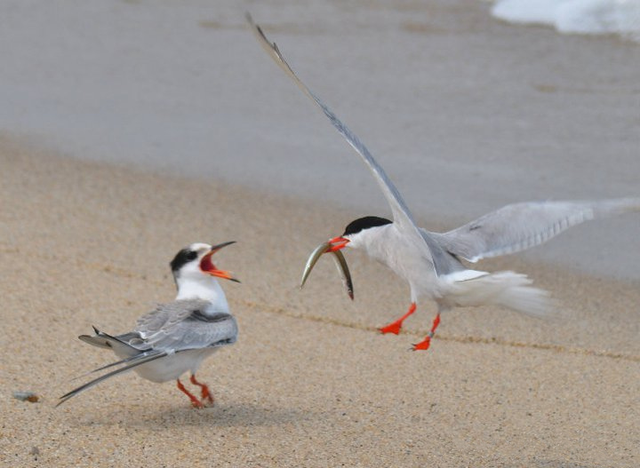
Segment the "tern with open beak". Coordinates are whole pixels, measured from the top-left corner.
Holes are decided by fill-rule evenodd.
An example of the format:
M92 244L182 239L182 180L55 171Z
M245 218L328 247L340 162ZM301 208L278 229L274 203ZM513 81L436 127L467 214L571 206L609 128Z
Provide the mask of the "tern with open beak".
M142 316L133 331L120 335L112 336L94 329L96 334L92 336L84 335L78 337L83 341L94 346L112 350L120 360L89 372L93 373L116 367L117 368L67 393L60 398L59 405L82 392L113 376L132 370L145 379L158 383L175 380L179 389L188 396L193 406L199 408L214 404L213 396L207 385L196 379L196 372L202 361L221 347L232 344L236 341L238 333L236 319L230 314L226 296L215 277L238 282L229 272L217 269L212 261L212 257L217 251L235 242L227 242L213 246L202 243L195 243L179 251L170 264L178 291L176 299L172 302L158 305L154 310ZM191 371L190 382L200 388L200 398L190 392L180 381L180 376L187 371Z
M431 300L436 302L438 310L428 334L423 341L413 345L413 350L427 350L440 321L441 313L454 307L496 305L537 316L543 315L551 310L552 303L547 292L531 286L532 281L525 275L509 271L491 273L466 267L461 260L473 263L484 258L494 257L522 251L543 243L569 228L589 220L620 214L629 211L640 211L640 198L632 198L596 201L578 201L536 202L512 204L485 215L478 219L446 233L430 232L417 226L413 216L395 186L361 141L296 75L286 61L275 43L270 42L260 27L247 14L247 20L260 43L274 60L298 86L323 112L332 124L354 149L371 171L390 207L393 220L370 215L349 223L342 234L317 248L309 259L303 277L305 281L320 256L327 252L336 253L346 247L363 250L369 256L386 265L410 285L411 303L408 311L397 320L381 328L380 332L399 334L404 320L414 313L420 300Z

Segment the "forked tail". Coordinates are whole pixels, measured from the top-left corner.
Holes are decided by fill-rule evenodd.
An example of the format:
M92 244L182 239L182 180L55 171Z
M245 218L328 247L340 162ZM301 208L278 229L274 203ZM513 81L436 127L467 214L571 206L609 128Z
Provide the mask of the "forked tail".
M526 275L508 271L490 273L468 270L463 272L455 273L446 277L450 287L446 298L452 305L465 307L466 306L498 305L533 316L540 317L549 315L555 310L554 303L547 291L531 286L532 282Z

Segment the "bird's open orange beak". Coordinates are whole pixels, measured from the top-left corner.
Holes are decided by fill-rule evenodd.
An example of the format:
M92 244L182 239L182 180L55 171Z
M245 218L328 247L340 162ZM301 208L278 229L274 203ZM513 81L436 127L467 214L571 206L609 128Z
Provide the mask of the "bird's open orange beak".
M235 278L227 271L217 269L213 263L211 258L216 252L225 247L234 243L236 241L232 241L220 244L219 244L212 247L210 251L201 259L200 263L200 267L202 271L211 275L217 277L240 283L240 281Z

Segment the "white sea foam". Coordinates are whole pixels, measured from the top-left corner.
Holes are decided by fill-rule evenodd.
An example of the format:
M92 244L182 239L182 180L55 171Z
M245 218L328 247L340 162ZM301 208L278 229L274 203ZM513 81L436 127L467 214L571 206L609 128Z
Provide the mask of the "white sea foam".
M616 34L635 41L640 42L640 0L498 0L491 11L494 16L503 20L516 23L534 23L552 25L559 31L563 33L596 34Z

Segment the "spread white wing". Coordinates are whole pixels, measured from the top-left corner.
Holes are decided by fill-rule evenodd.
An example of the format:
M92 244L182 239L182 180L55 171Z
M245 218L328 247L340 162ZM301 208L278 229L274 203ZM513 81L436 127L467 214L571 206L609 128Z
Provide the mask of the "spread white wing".
M541 244L571 227L591 220L620 214L629 211L640 211L640 199L627 198L588 202L565 201L549 202L535 202L511 204L481 217L456 229L442 234L429 233L446 251L472 262L485 258L494 257L522 251Z

